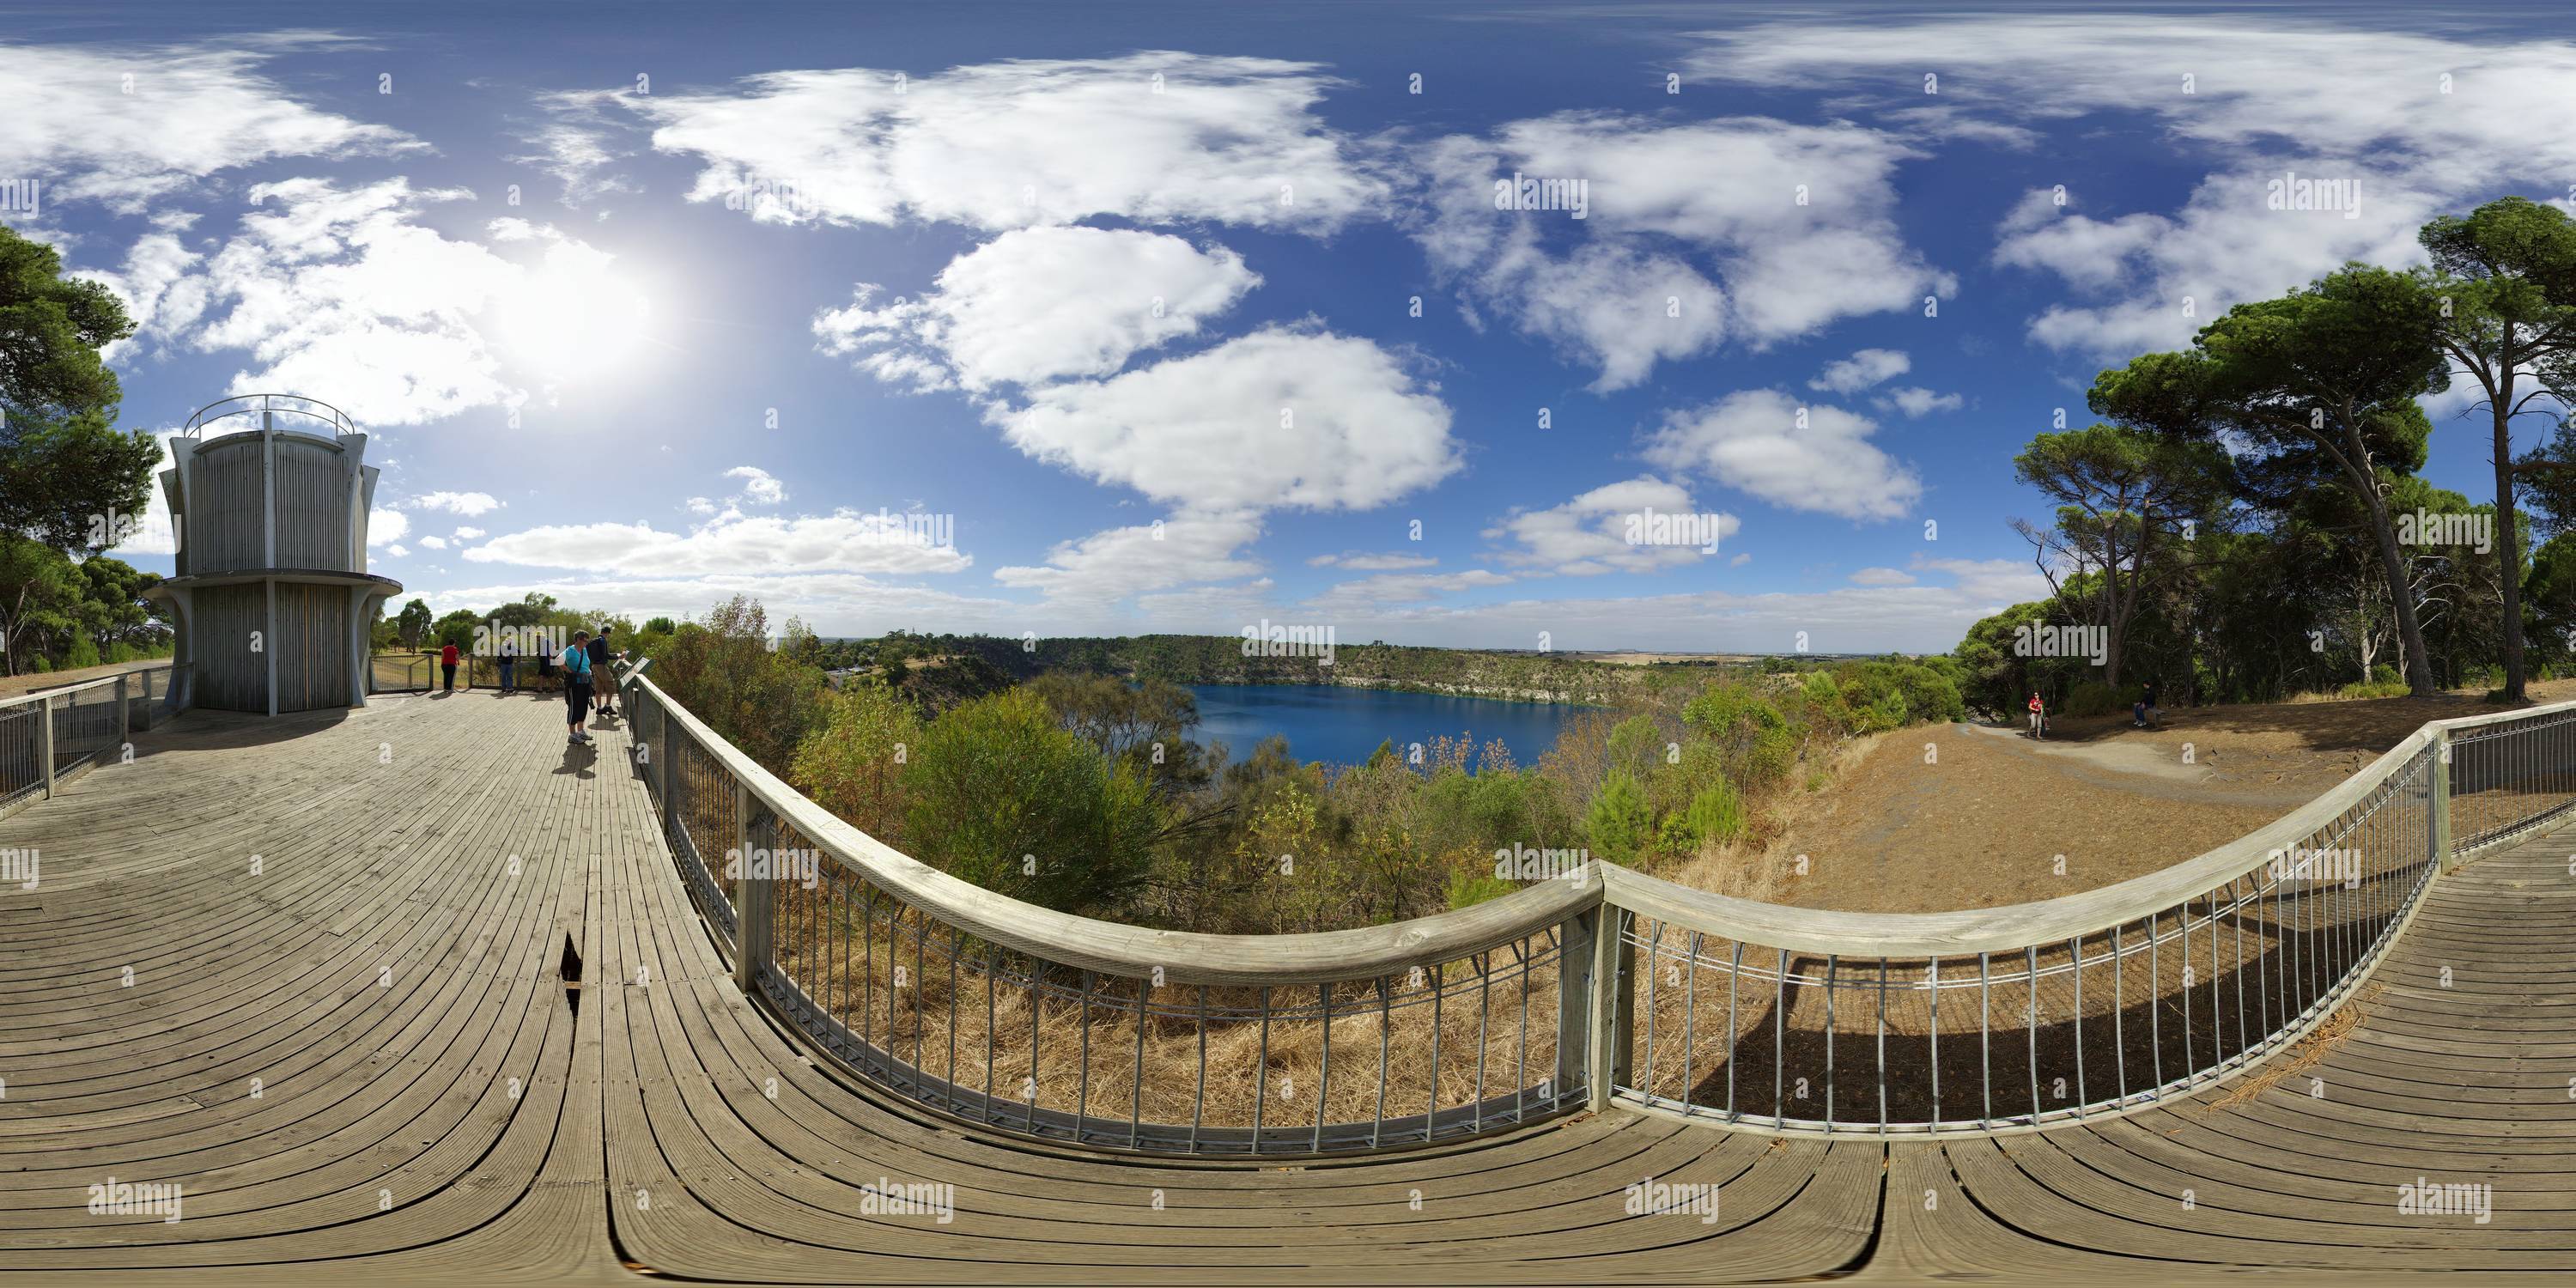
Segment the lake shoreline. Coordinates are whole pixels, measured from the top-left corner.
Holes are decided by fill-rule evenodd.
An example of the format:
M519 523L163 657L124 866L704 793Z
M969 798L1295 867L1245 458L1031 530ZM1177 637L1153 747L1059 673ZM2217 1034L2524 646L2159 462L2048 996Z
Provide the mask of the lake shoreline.
M1515 701L1499 696L1358 683L1213 683L1185 685L1198 705L1199 719L1189 735L1203 744L1224 742L1229 764L1243 761L1271 736L1286 738L1290 756L1303 763L1362 765L1385 744L1409 758L1418 747L1427 755L1440 739L1465 739L1478 747L1499 741L1518 763L1532 764L1552 750L1563 729L1590 707L1566 702Z

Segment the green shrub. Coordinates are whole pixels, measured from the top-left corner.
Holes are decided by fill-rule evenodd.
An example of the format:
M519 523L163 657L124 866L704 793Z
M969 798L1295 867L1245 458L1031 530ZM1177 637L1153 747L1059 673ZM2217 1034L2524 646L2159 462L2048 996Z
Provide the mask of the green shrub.
M1451 871L1446 890L1447 905L1454 910L1468 907L1508 894L1518 888L1515 882L1495 877L1489 872L1477 872L1461 869Z
M960 704L922 730L903 779L909 798L905 829L918 858L983 887L1066 912L1091 912L1117 903L1144 880L1160 823L1144 781L1125 765L1114 769L1101 753L1060 726L1042 699L1022 688Z
M102 665L102 660L95 642L84 635L75 635L67 649L63 666L65 670L77 670Z
M1631 864L1647 841L1653 822L1645 793L1635 779L1624 771L1613 771L1593 799L1586 821L1593 856L1607 862Z
M2103 715L2129 707L2133 700L2108 684L2100 681L2089 681L2075 684L2061 705L2061 714L2071 718L2083 718Z
M1703 789L1692 801L1685 815L1691 832L1702 841L1730 842L1742 838L1748 822L1742 798L1730 784L1721 779Z

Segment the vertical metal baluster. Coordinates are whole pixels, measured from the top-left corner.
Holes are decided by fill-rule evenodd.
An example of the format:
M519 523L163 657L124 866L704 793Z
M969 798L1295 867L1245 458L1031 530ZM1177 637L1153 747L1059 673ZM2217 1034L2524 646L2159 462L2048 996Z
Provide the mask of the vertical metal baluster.
M2243 984L2244 966L2244 934L2243 921L2244 897L2237 893L2239 878L2231 880L2228 887L2231 916L2236 932L2236 958L2235 985L2237 1008L2237 1024L2240 1039L2239 1050L2241 1058L2248 1048Z
M2257 1022L2263 1035L2262 1045L2268 1049L2280 1031L2273 1023L2269 990L2270 956L2264 945L2265 932L2260 929L2262 912L2261 901L2265 888L2262 879L2248 875L2254 883L2248 902L2255 912L2258 923L2255 964L2257 987Z
M1424 1141L1428 1142L1434 1137L1439 1098L1440 1052L1444 1016L1443 1009L1445 988L1441 976L1442 964L1432 964L1426 968L1426 977L1432 992L1432 1004L1433 1008L1429 1103L1426 1113Z
M1886 1002L1888 959L1883 956L1879 960L1878 975L1875 1060L1880 1133L1885 1137L1888 1127L1888 1113L1885 1045L1886 1031Z
M1083 1140L1088 1115L1089 1052L1091 1043L1090 1016L1093 972L1086 968L1080 975L1079 1018L1079 1059L1077 1111L1074 1120L1074 1137L1077 1144Z
M1942 1119L1940 1111L1940 1061L1938 1047L1938 1017L1939 999L1938 955L1929 958L1926 987L1930 1014L1930 1057L1931 1103L1930 1126L1936 1133Z
M1391 1049L1391 1018L1390 977L1381 974L1375 981L1380 1003L1380 1061L1375 1113L1370 1138L1372 1150L1377 1149L1383 1128Z
M1207 1069L1208 986L1203 983L1197 986L1196 1019L1198 1052L1196 1085L1193 1112L1186 1150L1194 1154L1198 1152L1198 1139L1203 1117Z
M2299 983L2303 976L2303 943L2297 924L2299 919L2297 899L2291 888L2293 879L2286 867L2276 889L2276 918L2280 925L2283 960L2282 984L2285 1027L2304 1013L2305 1008L2299 994Z
M1527 940L1517 940L1511 946L1517 965L1520 988L1519 1011L1519 1029L1514 1077L1514 1123L1518 1124L1526 1119L1528 1082L1526 1077L1529 1022L1528 1009L1533 963L1527 950Z
M2125 1075L2125 1045L2124 1022L2125 997L2122 935L2125 921L2113 925L2111 947L2114 969L2114 1001L2111 1010L2114 1024L2115 1076L2118 1098L2114 1104L2125 1107L2128 1098Z
M2164 1081L2161 1072L2161 1033L2160 1018L2163 1007L2160 955L2159 913L2151 909L2149 920L2149 934L2151 961L2150 1005L2151 1037L2151 1054L2153 1065L2154 1087L2149 1096L2150 1100L2161 1098Z
M2213 889L2208 896L2212 900L2204 927L2209 931L2210 967L2208 986L2211 995L2210 1014L2213 1057L2211 1068L2213 1076L2224 1062L2223 1029L2221 1002L2216 893Z
M1824 1025L1825 1039L1824 1098L1825 1109L1824 1124L1826 1132L1830 1134L1834 1124L1835 1028L1834 1016L1835 998L1835 982L1838 955L1829 953L1824 984L1825 1006Z
M872 1031L874 966L873 947L873 889L863 880L860 886L861 899L862 945L865 969L861 977L860 1032L863 1045L872 1045L870 1035ZM846 902L840 937L844 963L843 973L846 981L849 975L848 962L849 938L846 933Z
M1774 1123L1785 1123L1785 1106L1783 1098L1785 1071L1785 1009L1786 949L1777 949L1778 958L1775 973L1775 1102Z
M2032 1119L2036 1124L2042 1111L2038 1087L2038 1064L2036 1048L2036 1004L2038 988L2038 966L2035 945L2026 946L2026 983L2027 1033L2029 1057L2029 1080L2032 1104Z
M1040 1058L1040 1004L1042 996L1041 975L1046 965L1039 959L1031 955L1028 959L1029 967L1024 987L1029 1009L1031 1066L1029 1076L1029 1093L1026 1098L1029 1130L1034 1134Z
M1738 997L1743 958L1743 944L1740 939L1734 941L1729 977L1728 1024L1726 1044L1727 1102L1727 1122L1736 1122L1738 1115L1736 1100L1736 1065L1741 1036L1738 1026Z
M912 1008L916 1042L914 1063L916 1071L926 1073L926 1020L923 997L926 987L926 953L931 924L927 909L917 913L912 933L916 947L916 963L912 978Z
M2184 1068L2182 1075L2186 1085L2197 1081L2196 1053L2192 1043L2193 1016L2192 1011L2193 988L2189 979L2192 972L2190 902L2187 898L2180 909L2181 925L2180 942L2183 967L2185 974L2182 990L2183 1010L2183 1038Z
M1312 1151L1320 1153L1327 1108L1327 1092L1329 1084L1332 1008L1330 982L1317 985L1321 1011L1322 1039Z
M987 1021L984 1032L986 1050L985 1054L984 1097L983 1113L987 1120L998 1123L998 1113L993 1101L994 1068L997 1061L996 1004L997 979L996 974L999 968L998 947L987 940L984 965L987 988Z
M2083 978L2084 962L2081 948L2082 936L2078 934L2069 941L2074 980L2073 993L2074 1016L2073 1025L2077 1077L2075 1104L2077 1115L2082 1116L2085 1106L2089 1103L2086 1088L2082 1023L2084 1013L2083 996Z
M1482 1133L1482 1108L1485 1097L1485 1068L1489 1044L1488 1031L1489 1022L1492 956L1490 951L1470 956L1470 963L1478 971L1479 987L1479 1002L1474 1099L1471 1115L1471 1133Z
M1135 1060L1132 1076L1131 1120L1128 1146L1132 1149L1137 1146L1140 1131L1145 1039L1150 1004L1151 978L1147 977L1135 980L1137 1014Z
M1256 1155L1260 1152L1267 1083L1267 1055L1271 1022L1270 986L1264 985L1260 991L1260 1027L1258 1064L1256 1074L1256 1094L1251 1134L1252 1153Z
M951 926L952 944L948 954L947 1022L947 1064L946 1081L952 1089L956 1086L956 1042L958 1023L957 984L958 960L964 950L965 937L962 928Z
M1990 953L1981 950L1979 956L1981 1066L1981 1088L1983 1095L1983 1108L1979 1122L1981 1128L1985 1127L1992 1119L1991 1008Z
M1648 979L1648 994L1646 1006L1646 1038L1644 1073L1639 1082L1646 1103L1651 1106L1656 1100L1656 1024L1657 996L1661 961L1660 940L1665 925L1659 919L1649 940L1645 972Z
M1685 984L1685 1031L1681 1094L1681 1100L1686 1112L1693 1108L1694 1085L1692 1075L1695 1046L1695 985L1703 936L1700 931L1692 931L1688 940L1687 973Z

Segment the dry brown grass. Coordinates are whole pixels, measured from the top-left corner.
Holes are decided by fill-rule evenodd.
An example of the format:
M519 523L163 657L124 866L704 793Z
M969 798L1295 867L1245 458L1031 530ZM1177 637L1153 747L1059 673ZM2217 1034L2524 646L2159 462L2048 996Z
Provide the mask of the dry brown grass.
M869 913L854 893L826 887L784 891L777 961L816 1002L887 1058L998 1102L1107 1120L1233 1128L1301 1127L1326 1124L1365 1123L1469 1105L1478 1100L1478 1051L1483 1053L1482 1096L1490 1101L1552 1077L1556 1053L1558 980L1552 956L1523 968L1509 947L1409 976L1378 980L1347 981L1330 987L1330 1070L1326 1076L1324 994L1312 985L1271 989L1173 986L1049 967L1032 982L1028 960L968 940L952 963L953 934L934 924L925 952L918 914L891 910L881 898ZM1553 951L1543 938L1522 946L1535 959Z

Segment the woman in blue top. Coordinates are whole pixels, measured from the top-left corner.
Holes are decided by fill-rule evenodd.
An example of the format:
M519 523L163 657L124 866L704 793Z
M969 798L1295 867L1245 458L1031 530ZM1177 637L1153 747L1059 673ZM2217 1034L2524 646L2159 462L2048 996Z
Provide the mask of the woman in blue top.
M572 644L556 659L565 670L565 692L567 700L570 730L569 741L578 744L586 744L592 741L582 726L589 712L591 697L591 661L586 646L588 631L576 631Z

